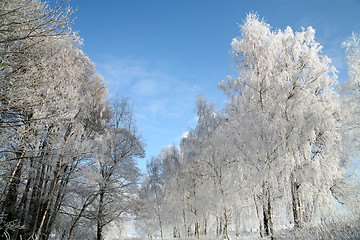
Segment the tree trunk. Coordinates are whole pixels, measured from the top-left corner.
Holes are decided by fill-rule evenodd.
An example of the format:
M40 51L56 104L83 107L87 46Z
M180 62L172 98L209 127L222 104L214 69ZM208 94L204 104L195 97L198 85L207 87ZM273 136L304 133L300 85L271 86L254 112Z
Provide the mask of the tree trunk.
M241 224L240 217L241 213L240 215L241 212L236 211L235 214L236 219L235 220L234 225L235 223L235 233L236 237L239 237L240 235L240 230Z
M299 228L302 226L301 213L301 205L299 196L299 192L300 184L298 183L292 173L291 178L291 188L292 202L293 218L294 222L294 226L295 228Z
M207 218L204 219L204 223L203 234L206 235L207 235Z
M25 222L28 217L28 207L27 207L29 202L30 188L34 179L33 160L31 160L30 165L30 167L27 182L18 208L19 210L20 215L19 224L22 226L26 225L25 224ZM16 238L19 239L19 238L23 238L25 234L26 234L25 229L20 229L18 234Z
M189 237L188 233L187 235L187 231L186 216L185 209L183 209L183 215L184 229L185 233L184 236L188 236Z
M55 195L56 187L59 181L63 156L60 156L57 162L56 167L54 174L54 177L50 185L51 186L45 206L44 212L43 212L40 224L37 230L37 233L35 238L36 240L43 239L42 235L46 230L44 226L49 218L49 215L51 215L51 207Z
M72 225L71 226L68 236L67 240L69 240L71 239L74 232L75 228L77 225L80 219L88 206L93 203L93 202L96 198L98 196L99 192L97 194L91 195L86 199L84 204L83 204L82 208L79 213L76 217Z
M217 227L216 232L217 236L220 236L222 233L222 218L216 217L216 225Z
M46 172L45 168L47 168L44 164L40 163L37 167L37 171L32 189L32 193L31 195L28 213L26 218L25 219L27 228L25 230L25 236L23 236L27 239L31 237L35 232L38 220L41 214L40 213L41 206L42 201L40 196L42 195L41 190L43 189L43 185L45 177L45 172Z
M97 240L103 240L102 232L103 228L103 214L104 194L105 194L103 189L100 189L99 199L99 203L97 219Z
M191 225L191 223L188 227L187 232L188 237L191 237L192 236Z
M265 236L272 236L273 232L273 227L272 212L271 199L271 195L269 187L267 183L263 183L263 208L264 226L264 230Z
M3 236L5 232L8 232L13 239L15 232L19 227L13 226L14 229L9 229L2 223L10 223L10 222L14 223L19 224L19 217L17 213L17 208L16 210L17 203L18 191L20 183L20 179L22 172L23 163L22 160L26 151L23 151L17 154L18 161L13 170L12 175L8 182L4 191L3 191L1 204L2 212L4 216L4 219L1 224L0 236Z
M25 155L25 150L23 149L18 153L16 154L17 159L18 159L12 171L12 173L6 185L0 198L0 205L2 205L4 201L8 196L10 194L14 194L16 192L13 192L14 189L17 190L17 185L19 185L13 182L17 179L19 179L19 174L21 174L21 171L23 163L23 159ZM9 192L9 193L8 195L7 193Z
M228 216L226 208L224 210L224 221L225 221L224 225L224 229L223 234L224 232L224 236L226 239L230 239L228 233Z
M103 228L101 224L98 222L97 227L97 240L103 240L102 233Z
M159 228L160 226L161 239L163 240L163 227L160 215L158 212Z
M195 221L194 229L194 233L197 238L201 237L200 236L200 225L198 220Z
M263 220L263 216L262 218L263 214L262 211L260 209L260 205L259 200L261 197L262 196L254 195L254 200L257 216L259 220L259 229L260 237L264 237L265 236L264 231Z
M65 188L68 183L70 177L71 171L68 173L67 172L68 167L66 166L63 171L63 178L60 182L59 187L56 198L55 203L53 206L53 210L51 216L49 216L49 221L48 219L47 224L45 227L46 230L45 235L45 239L48 239L50 235L52 228L55 222L56 218L57 215L60 210L63 200L65 194L64 193Z

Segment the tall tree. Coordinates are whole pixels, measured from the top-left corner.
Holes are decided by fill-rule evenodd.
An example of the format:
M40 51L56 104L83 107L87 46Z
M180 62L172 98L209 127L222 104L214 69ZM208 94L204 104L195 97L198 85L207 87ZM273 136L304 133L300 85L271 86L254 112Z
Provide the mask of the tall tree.
M78 39L70 30L70 10L64 7L64 1L52 10L46 4L39 1L7 1L1 3L2 13L0 17L2 22L1 29L1 91L0 96L1 160L2 185L0 201L2 216L1 237L46 239L50 235L65 194L66 187L79 162L88 158L91 140L95 132L100 130L96 124L103 124L102 113L106 106L106 89L102 80L95 72L94 66L78 47Z
M252 180L259 183L255 197L255 203L260 221L260 232L262 236L271 235L273 231L273 195L279 174L286 173L285 185L291 186L289 193L292 197L293 219L295 226L301 226L303 222L324 214L319 212L320 204L326 202L329 211L335 207L330 191L330 186L336 178L341 177L342 172L340 167L338 143L340 139L338 126L340 109L334 89L337 83L334 68L330 66L330 60L325 56L320 55L321 47L314 39L315 32L311 27L301 32L294 33L289 26L284 30L271 31L270 26L253 14L249 14L241 29L242 37L233 39L232 45L235 62L240 76L236 78L229 78L219 85L229 97L227 111L237 134L235 139L240 147L240 156L245 163L257 170L256 179ZM321 192L320 196L310 195L309 191Z

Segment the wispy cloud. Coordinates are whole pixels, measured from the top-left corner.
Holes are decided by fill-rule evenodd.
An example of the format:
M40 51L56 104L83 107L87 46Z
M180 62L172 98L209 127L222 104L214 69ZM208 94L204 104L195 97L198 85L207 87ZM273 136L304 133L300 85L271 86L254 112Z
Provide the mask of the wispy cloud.
M136 79L143 79L147 77L149 73L143 67L144 63L138 60L124 59L118 59L113 57L104 57L98 61L97 60L96 67L97 71L104 76L105 80L109 83L110 92L114 92L114 88L117 91L121 91L126 89L133 84Z
M194 105L195 99L200 87L171 75L171 69L168 69L160 64L142 60L124 59L117 59L112 57L108 57L97 61L96 68L108 84L110 97L116 95L123 97L128 97L133 105L135 115L139 128L147 142L150 155L155 154L153 151L158 151L162 145L171 143L171 141L189 128L193 121L194 115ZM156 140L160 135L165 136L161 139L168 142L164 143L160 143ZM152 150L152 148L159 148L156 150Z
M98 72L103 75L106 82L108 82L109 92L110 95L118 94L118 95L131 98L134 103L142 102L149 108L149 112L159 113L161 108L168 110L163 114L172 115L171 112L175 110L177 111L181 110L174 106L181 103L184 108L184 102L188 102L190 100L192 105L194 101L193 97L195 96L199 88L198 87L188 83L182 79L178 79L159 67L159 65L151 64L147 61L127 59L116 59L112 57L108 57L96 62L96 67ZM158 111L154 111L157 107Z

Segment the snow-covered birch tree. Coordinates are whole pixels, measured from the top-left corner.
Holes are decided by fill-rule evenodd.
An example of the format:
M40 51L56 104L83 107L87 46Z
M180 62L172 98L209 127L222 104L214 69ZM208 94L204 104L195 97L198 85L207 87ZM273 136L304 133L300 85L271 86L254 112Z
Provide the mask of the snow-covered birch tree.
M342 114L343 149L342 156L344 164L347 169L347 176L332 187L334 196L353 213L357 216L360 214L360 184L358 170L359 172L359 165L360 147L359 143L360 131L360 53L360 38L358 34L353 33L352 37L347 41L343 43L343 47L345 48L346 60L348 67L348 79L342 86L341 92L343 113Z
M256 170L257 174L250 176L253 182L259 183L254 190L254 197L260 224L260 232L262 236L271 235L273 231L273 199L273 195L278 186L292 186L284 192L292 206L293 223L297 226L301 226L305 222L320 216L324 217L336 206L331 194L330 188L335 179L341 177L342 171L340 167L338 143L341 141L338 129L339 113L340 113L338 99L334 90L337 84L335 70L330 64L330 59L325 56L321 55L321 46L314 40L315 32L311 27L295 33L288 26L284 31L278 30L274 32L266 22L259 19L256 14L249 14L241 28L241 37L233 39L232 46L236 64L239 74L237 78L230 77L225 81L221 82L220 86L229 97L227 111L233 124L233 128L237 133L234 138L240 148L239 155L243 163ZM278 182L280 174L285 178Z

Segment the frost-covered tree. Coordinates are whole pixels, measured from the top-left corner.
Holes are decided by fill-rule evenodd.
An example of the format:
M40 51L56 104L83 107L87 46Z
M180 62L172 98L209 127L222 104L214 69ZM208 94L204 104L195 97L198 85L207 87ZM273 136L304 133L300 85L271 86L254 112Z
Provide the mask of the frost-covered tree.
M345 44L350 79L343 87L340 96L335 67L331 67L331 60L321 52L322 47L315 40L315 30L310 27L295 33L289 26L284 30L274 30L255 14L249 14L241 27L241 36L232 40L234 63L238 70L238 75L221 82L219 86L228 97L224 111L216 112L214 106L199 96L196 102L198 122L195 128L184 134L178 147L173 146L165 148L148 164L148 175L143 184L141 197L144 209L144 222L150 236L172 234L174 238L185 237L217 236L227 239L244 231L258 232L262 238L276 237L282 227L291 228L294 236L314 226L337 226L333 221L338 218L340 202L358 214L359 188L358 177L351 172L353 160L358 158L358 105L359 41L357 36ZM319 236L326 234L320 231ZM350 231L357 228L349 227Z
M50 58L54 53L53 42L57 40L60 36L66 36L68 32L68 27L69 17L67 13L63 14L62 9L51 10L47 9L45 4L37 1L5 1L1 3L2 13L0 17L2 22L1 27L0 43L1 55L0 63L1 79L0 107L1 119L1 137L2 143L7 142L8 139L14 139L18 144L18 151L14 150L13 151L7 150L3 153L12 153L16 155L17 160L5 189L7 191L14 180L15 175L19 174L18 170L22 165L23 157L25 153L25 144L30 141L34 134L32 125L37 124L34 109L42 109L46 101L47 78L51 72L45 68L45 71L40 74L37 70L45 66L44 62ZM52 18L57 14L62 20L62 22L53 23ZM49 54L45 56L40 55L50 49L52 49ZM0 198L0 202L4 201L5 194L3 193Z
M40 62L45 60L43 57L39 62L39 55L45 51L49 42L54 42L61 38L74 38L70 30L72 10L64 7L65 2L60 2L54 9L50 9L47 4L37 0L33 1L24 0L18 1L9 0L0 2L1 12L0 19L1 23L0 28L0 55L1 87L0 93L1 101L0 110L2 115L1 122L1 132L5 128L17 127L23 124L23 114L24 109L30 109L37 106L41 106L44 101L44 95L40 94L33 94L37 87L41 86L44 80L33 74ZM48 68L44 70L48 73ZM24 80L19 82L19 78ZM56 72L51 73L56 75Z
M119 100L115 99L110 102L110 118L104 127L104 132L94 139L94 146L92 153L91 163L84 166L78 177L78 184L81 183L77 188L82 188L72 197L79 202L78 206L65 205L63 213L74 216L70 219L71 225L68 230L67 238L78 237L84 229L76 229L80 223L87 223L87 230L96 229L97 239L103 239L103 229L111 223L120 221L137 210L137 185L140 177L140 173L136 165L135 159L144 156L144 145L137 130L132 110L127 99Z
M0 233L2 237L47 239L51 233L66 193L66 187L80 162L88 159L93 137L103 122L102 114L106 106L105 98L107 91L102 78L95 74L94 66L78 47L78 39L69 29L71 11L63 7L63 2L53 10L40 1L6 1L1 3L1 62L0 125L1 137L0 141L1 151L1 194L0 201L2 217Z
M347 168L347 176L333 186L333 193L339 200L343 204L352 212L359 216L360 212L359 204L360 198L360 185L358 172L360 148L359 142L360 132L360 71L360 38L358 34L353 33L352 38L342 44L345 48L346 60L348 67L348 79L342 86L341 92L343 113L342 118L343 144L343 159L344 163Z
M120 101L115 100L110 104L112 111L112 118L107 134L107 139L102 139L99 145L104 147L101 151L97 165L100 177L98 180L99 188L98 192L99 194L96 208L97 234L97 239L102 240L102 229L110 223L136 211L137 205L137 185L139 180L140 174L139 170L136 165L135 159L144 157L144 144L141 139L141 135L138 133L132 111L127 99Z
M234 139L239 149L239 155L240 161L256 171L250 175L251 181L259 183L254 190L256 207L260 223L260 232L262 236L271 235L273 231L274 195L278 187L289 188L284 191L286 201L291 203L294 226L300 226L304 223L320 217L324 217L334 209L335 203L331 195L330 187L337 178L341 177L343 172L340 167L338 145L340 138L338 129L339 113L340 113L338 99L334 90L337 84L336 80L335 69L330 66L330 60L325 56L321 55L321 47L314 39L315 32L311 27L295 33L288 27L284 30L271 31L270 26L253 14L249 14L241 29L241 37L233 39L232 46L236 64L239 74L237 78L230 77L225 81L221 82L220 86L229 97L227 112L235 132Z
M188 133L186 137L182 139L180 146L180 160L182 164L182 175L184 178L181 184L182 186L181 190L182 192L183 214L184 234L188 237L195 236L199 236L202 232L206 232L206 216L208 212L210 198L205 196L207 195L209 189L204 189L206 182L205 165L202 160L202 147L201 138L198 131L194 129Z
M216 228L216 234L221 235L228 238L228 229L230 226L230 221L231 203L235 202L233 194L235 189L232 177L234 161L229 161L227 154L228 149L223 148L224 144L222 141L228 139L220 137L222 133L221 123L225 120L222 115L215 112L213 104L209 104L199 96L197 103L198 126L183 136L179 147L172 146L163 148L156 160L161 167L161 177L162 181L161 188L160 215L162 220L162 226L166 224L169 228L164 228L164 232L171 232L174 237L184 236L189 237L198 237L209 234L210 231ZM149 200L147 204L152 203Z
M207 203L211 204L206 206L214 209L217 220L217 234L229 239L228 230L230 225L231 205L235 191L233 177L234 160L229 154L231 146L226 141L224 128L226 127L226 119L222 114L214 112L214 104L208 104L207 101L199 97L197 101L197 106L198 124L195 131L199 140L199 145L198 147L200 151L197 157L199 166L202 172L204 189L210 189ZM204 221L206 221L206 214L204 213Z
M163 167L163 171L162 177L164 180L163 191L165 196L161 204L167 209L166 214L164 221L168 226L173 226L172 237L180 237L182 227L181 220L183 217L183 205L184 196L183 198L182 180L181 178L182 176L180 159L178 147L174 145L163 147L159 155L161 159Z
M3 212L5 216L5 222L17 222L21 225L25 225L23 236L30 236L34 234L39 238L49 235L65 193L65 189L71 175L75 170L80 161L86 160L89 156L93 134L100 129L95 124L103 121L101 115L105 107L106 90L101 78L96 76L93 65L83 53L65 40L60 40L48 42L45 55L45 49L40 54L36 69L29 70L28 74L34 74L39 81L37 85L28 88L27 98L31 100L33 95L43 97L41 105L35 104L31 107L27 107L20 111L19 118L21 125L11 128L6 128L6 133L12 136L3 140L4 151L2 157L7 160L2 166L4 176L10 176L4 184L2 194ZM27 79L26 75L16 79L19 84ZM19 200L19 205L13 204ZM18 182L19 178L24 180Z
M350 153L349 156L350 158L357 157L358 152L359 146L359 137L360 121L359 117L360 111L359 105L360 97L360 44L359 35L353 34L352 38L348 41L343 43L344 48L345 46L346 60L348 67L348 75L349 77L342 87L342 95L344 111L343 122L343 128L345 136L349 144L347 144L347 148L345 153Z
M165 238L164 237L164 220L163 218L165 211L163 203L163 196L164 198L163 189L164 180L163 177L163 165L160 157L153 157L147 164L147 176L144 181L141 190L140 194L140 198L142 202L142 209L143 213L142 220L144 223L144 228L146 228L147 233L150 238L158 236L160 232L161 239Z
M96 73L94 65L79 48L81 41L71 29L71 18L72 10L66 7L68 1L60 1L53 9L47 4L38 0L1 1L0 22L0 154L0 238L19 239L47 239L52 235L62 239L74 236L84 238L90 236L83 229L94 228L98 235L98 239L102 239L102 229L110 223L124 218L137 210L137 186L140 175L135 159L144 155L144 146L134 120L132 110L126 100L108 103L106 99L107 89L101 76ZM75 231L79 223L83 224L81 230Z

